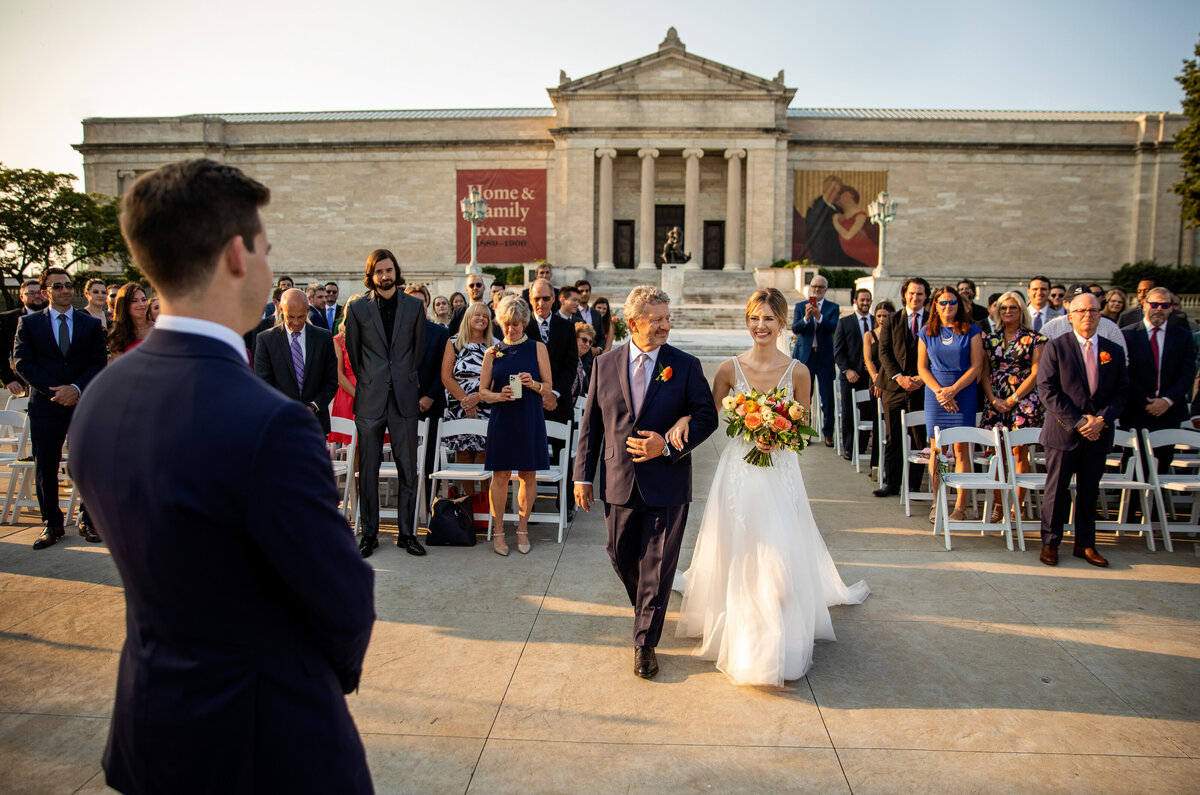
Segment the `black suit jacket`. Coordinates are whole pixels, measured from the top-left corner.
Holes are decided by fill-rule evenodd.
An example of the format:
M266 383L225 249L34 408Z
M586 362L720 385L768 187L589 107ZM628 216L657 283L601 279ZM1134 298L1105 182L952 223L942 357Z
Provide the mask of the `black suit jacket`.
M840 319L834 333L834 360L841 372L839 378L846 382L846 370L853 370L861 377L855 386L860 389L866 388L866 371L863 353L863 334L861 322L856 312ZM868 318L869 328L873 328L873 320Z
M329 325L326 319L324 311L315 308L310 306L309 311L309 323L327 331L330 330Z
M0 313L0 348L3 352L0 358L0 385L6 384L16 381L25 382L12 368L12 358L16 332L20 318L24 316L26 311L24 306L20 306L15 309Z
M1187 402L1196 373L1196 355L1191 333L1168 322L1163 324L1160 345L1161 372L1156 374L1147 330L1142 322L1122 329L1129 352L1129 371L1130 387L1128 403L1121 417L1123 427L1156 430L1176 427L1190 416ZM1154 417L1145 410L1146 400L1155 397L1164 397L1172 400L1172 405L1163 416ZM1159 387L1156 392L1156 375Z
M14 351L14 369L29 385L32 392L28 409L29 417L41 416L68 415L74 410L74 406L65 406L52 402L51 387L73 384L85 393L89 383L106 366L107 354L103 324L96 318L79 309L73 310L73 330L67 356L63 355L58 344L56 330L51 328L50 308L21 317L17 327Z
M418 367L418 388L420 397L432 397L434 402L429 410L420 413L420 418L440 417L446 404L446 392L441 380L441 368L450 332L445 327L426 319L423 349Z
M882 367L880 374L884 405L893 407L902 403L907 403L911 394L921 395L920 389L911 393L901 387L895 380L896 375L917 376L918 340L911 332L911 315L906 310L893 315L878 330L880 358ZM928 315L922 309L922 320L928 320Z
M108 784L124 792L370 791L371 783L363 748L343 695L357 687L374 620L372 567L364 563L338 509L338 496L320 428L312 414L253 375L243 355L217 339L159 329L102 373L84 393L71 423L70 471L120 573L126 601L126 633L120 658L108 745L103 758Z
M565 423L573 419L572 387L577 371L578 353L574 325L556 312L550 316L549 339L546 344L550 362L553 390L558 393L557 406L554 412L545 412L545 419ZM532 313L530 322L526 329L526 335L531 339L541 341L537 315Z
M984 322L989 319L987 308L976 303L972 302L970 309L973 321L981 327L981 329L984 328Z
M286 325L275 326L261 333L258 337L254 360L254 370L258 376L287 396L306 405L313 404L318 408L315 414L325 434L330 432L329 405L338 389L336 358L331 333L310 324L305 331L305 357L303 390L298 388L291 353L289 332Z
M1045 419L1040 437L1042 446L1065 450L1075 449L1084 439L1075 429L1085 414L1102 416L1107 424L1099 439L1102 449L1111 448L1114 426L1124 410L1129 393L1129 377L1124 353L1119 345L1096 335L1099 346L1098 384L1094 394L1089 390L1085 367L1079 345L1073 332L1046 342L1040 361L1037 382L1038 395L1045 409Z

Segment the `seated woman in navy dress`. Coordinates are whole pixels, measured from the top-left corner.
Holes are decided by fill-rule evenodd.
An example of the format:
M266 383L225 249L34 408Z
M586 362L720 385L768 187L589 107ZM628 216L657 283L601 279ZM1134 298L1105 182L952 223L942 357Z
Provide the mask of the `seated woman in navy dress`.
M934 428L976 427L977 383L983 364L982 330L972 322L970 311L954 287L944 286L934 291L927 322L919 334L918 349L918 371L926 385L924 409L928 436L932 441ZM969 444L954 445L955 472L965 472L969 466ZM960 490L949 519L956 522L965 518L966 492ZM935 491L938 487L936 456L930 455L931 482ZM929 516L933 522L937 504Z
M489 422L484 467L492 473L490 492L494 551L503 556L508 555L503 519L511 474L516 471L520 480L518 496L520 518L517 530L518 552L529 553L528 521L536 494L536 471L550 467L542 396L553 387L547 348L542 342L526 338L525 330L530 318L530 308L522 299L510 296L501 300L496 310L496 319L504 333L504 340L486 351L481 368L479 395L492 406ZM512 384L514 380L519 382L519 396Z

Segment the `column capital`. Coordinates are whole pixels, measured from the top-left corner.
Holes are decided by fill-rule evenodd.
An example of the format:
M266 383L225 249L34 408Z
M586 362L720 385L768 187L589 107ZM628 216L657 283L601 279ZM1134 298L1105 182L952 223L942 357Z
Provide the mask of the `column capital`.
M739 148L737 149L729 149L725 151L724 156L727 159L731 159L736 158L740 159L746 157L746 150Z
M642 148L637 151L638 157L644 159L648 157L651 158L657 158L659 155L659 151L654 148Z
M696 148L687 148L682 151L682 156L685 160L693 158L698 159L704 157L704 150Z
M614 160L617 155L617 151L613 148L597 148L595 152L596 157L602 159L606 158Z

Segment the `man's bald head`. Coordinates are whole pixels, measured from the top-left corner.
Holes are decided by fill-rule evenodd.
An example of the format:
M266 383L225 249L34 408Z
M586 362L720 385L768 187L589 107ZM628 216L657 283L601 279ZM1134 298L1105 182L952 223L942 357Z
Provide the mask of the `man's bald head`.
M303 330L308 319L309 301L304 291L294 288L283 292L280 302L285 324L289 331L296 332Z

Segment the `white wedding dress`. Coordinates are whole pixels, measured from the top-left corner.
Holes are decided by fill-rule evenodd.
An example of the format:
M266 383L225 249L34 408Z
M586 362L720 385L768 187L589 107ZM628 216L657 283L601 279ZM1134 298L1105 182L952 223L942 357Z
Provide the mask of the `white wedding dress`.
M686 581L676 636L702 638L694 655L710 660L736 684L782 686L786 680L800 679L812 667L814 640L835 640L828 605L863 603L870 591L864 580L848 587L843 583L813 518L796 452L772 451L773 467L757 467L742 460L752 445L740 437L731 440L719 458L689 571L678 576ZM744 392L751 388L735 356L735 391ZM781 379L791 399L793 363Z

